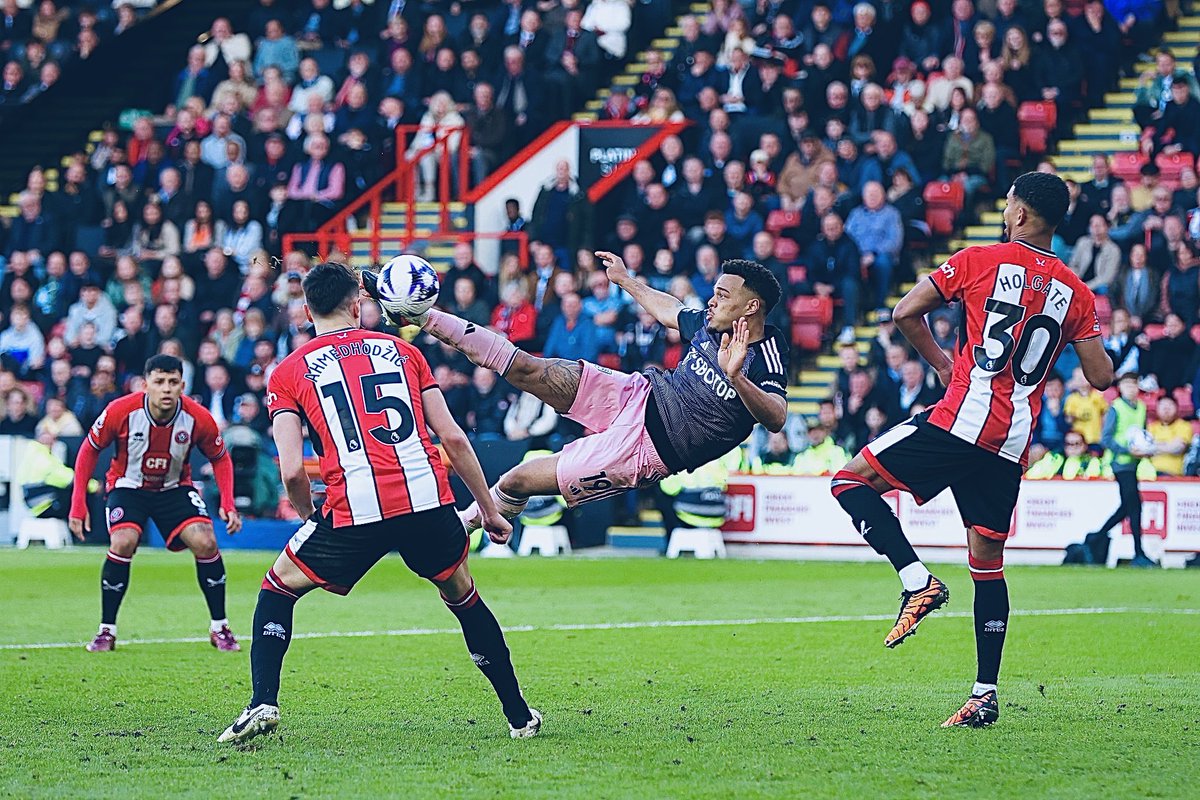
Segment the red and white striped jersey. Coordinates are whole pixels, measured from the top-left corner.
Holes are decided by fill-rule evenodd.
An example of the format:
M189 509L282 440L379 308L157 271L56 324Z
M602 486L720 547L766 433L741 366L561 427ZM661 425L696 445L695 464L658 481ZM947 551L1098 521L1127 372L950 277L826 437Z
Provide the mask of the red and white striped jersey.
M416 348L395 336L358 329L347 329L319 335L284 359L273 372L268 384L267 406L272 418L282 413L297 413L305 420L327 490L326 508L332 511L334 527L365 524L405 514L423 511L454 502L447 472L426 428L421 392L437 387L426 359Z
M928 421L969 442L1017 463L1026 464L1028 447L1039 416L1046 377L1066 345L1101 335L1093 292L1052 253L1019 241L960 250L929 277L945 301L961 300L965 318L965 337L954 361L952 381L943 399L933 409Z
M114 442L117 450L106 474L106 489L125 488L162 491L190 484L191 477L189 463L191 450L195 445L212 462L225 455L225 447L216 422L204 407L187 397L182 397L173 418L164 424L155 421L148 410L145 393L134 393L112 401L96 420L88 433L87 440L98 452Z

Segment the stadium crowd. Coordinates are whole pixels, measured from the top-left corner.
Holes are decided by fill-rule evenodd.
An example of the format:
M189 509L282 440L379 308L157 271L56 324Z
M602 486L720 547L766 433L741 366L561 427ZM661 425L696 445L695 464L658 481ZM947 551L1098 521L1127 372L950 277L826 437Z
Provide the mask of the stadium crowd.
M118 36L138 23L138 18L162 0L119 0L110 4L84 0L38 0L31 2L5 0L0 5L0 58L4 59L0 85L0 119L21 105L31 101L59 80L63 70L88 59L102 40Z
M1121 182L1107 158L1096 157L1090 182L1071 185L1073 203L1056 243L1064 260L1107 300L1106 344L1121 372L1137 372L1163 431L1162 473L1198 472L1200 444L1174 420L1195 415L1200 362L1191 332L1200 306L1200 190L1190 143L1195 75L1159 54L1152 68L1136 58L1171 22L1171 3L992 0L838 2L715 0L709 13L682 18L682 42L670 57L651 49L636 87L608 98L606 118L691 121L619 188L613 215L599 219L564 163L528 210L509 203L510 228L530 234L531 266L507 252L499 265L476 265L471 245L460 245L442 283L442 306L478 324L490 324L524 347L565 358L585 358L628 371L678 364L683 345L598 273L592 250L613 250L650 283L696 308L708 301L722 258L755 257L778 275L785 294L771 321L788 330L794 298L829 298L838 314L824 342L836 340L841 363L835 391L813 420L793 419L784 435L756 436L740 467L822 473L899 419L936 401L942 389L891 325L887 301L897 283L917 273L912 254L928 246L921 189L933 179L961 182L968 196L967 219L1021 168L1016 104L1029 99L1053 100L1066 127L1114 86L1121 69L1151 69L1138 96L1148 155L1189 153L1185 167L1168 177L1150 160L1133 181ZM187 392L267 454L271 443L262 401L266 377L282 357L310 337L299 282L312 262L306 253L282 251L283 234L314 229L395 162L395 125L470 126L473 179L479 180L552 121L576 108L665 22L669 3L581 0L460 4L259 0L243 30L220 18L165 87L162 114L109 128L91 152L74 155L52 192L41 169L31 171L12 224L0 232L0 391L6 403L0 433L51 439L82 434L112 398L137 388L145 357L164 351L185 359ZM581 431L447 347L421 339L453 411L480 437L519 439L550 447ZM1079 436L1100 456L1102 419L1109 401L1086 388L1066 355L1047 395L1037 445L1066 463ZM873 310L879 333L864 359L852 342L865 310ZM952 308L932 321L938 342L954 347L958 316ZM378 307L366 304L364 325L385 329ZM422 168L423 193L430 193L437 164Z

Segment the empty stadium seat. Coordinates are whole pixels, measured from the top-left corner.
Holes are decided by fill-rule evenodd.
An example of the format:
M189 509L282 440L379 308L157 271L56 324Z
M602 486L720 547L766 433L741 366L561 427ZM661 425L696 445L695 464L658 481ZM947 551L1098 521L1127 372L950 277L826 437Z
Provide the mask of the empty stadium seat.
M964 205L965 197L963 186L956 181L930 181L923 190L923 198L926 204L925 219L932 236L945 237L953 233L957 217Z
M817 323L801 322L794 322L792 326L792 346L802 351L811 352L821 351L823 344L823 334L825 327Z
M766 230L776 235L785 229L797 227L800 223L801 217L801 211L776 209L769 213L765 224Z
M786 237L780 237L775 241L774 250L774 257L784 264L792 264L800 257L800 249L798 244L793 239Z
M1156 157L1155 162L1160 171L1160 181L1177 184L1183 169L1194 167L1195 157L1188 153L1161 153Z
M789 311L793 323L813 323L823 326L832 325L833 315L833 302L831 298L812 295L813 296L798 296L792 299Z
M1180 417L1189 418L1193 416L1196 410L1194 406L1191 393L1187 387L1177 387L1172 394L1177 403Z
M1139 152L1133 151L1113 153L1111 168L1113 175L1121 180L1134 185L1140 181L1140 173L1142 166L1148 162L1148 158Z
M1047 152L1051 135L1057 123L1057 111L1055 103L1048 101L1028 101L1021 104L1018 109L1018 119L1020 131L1020 149L1022 154L1043 154Z
M787 267L787 280L792 287L804 283L807 279L807 269L805 265L798 264L794 264Z

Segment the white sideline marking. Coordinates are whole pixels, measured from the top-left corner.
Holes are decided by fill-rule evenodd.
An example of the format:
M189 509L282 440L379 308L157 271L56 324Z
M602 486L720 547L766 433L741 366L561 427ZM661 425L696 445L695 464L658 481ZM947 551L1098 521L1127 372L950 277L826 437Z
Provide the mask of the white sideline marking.
M887 614L692 620L656 620L624 622L502 626L506 633L523 632L557 632L641 629L830 623L843 622L893 621L895 615ZM1011 616L1068 616L1133 614L1200 615L1200 609L1171 609L1128 607L1095 607L1091 608L1037 609L1011 611ZM304 632L291 636L293 640L304 639L390 637L460 634L461 628L410 628L397 630L363 631ZM118 640L120 646L194 643L208 642L208 637L179 637ZM81 641L19 644L0 644L0 650L31 650L81 648L87 643ZM941 618L972 618L973 612L937 612Z

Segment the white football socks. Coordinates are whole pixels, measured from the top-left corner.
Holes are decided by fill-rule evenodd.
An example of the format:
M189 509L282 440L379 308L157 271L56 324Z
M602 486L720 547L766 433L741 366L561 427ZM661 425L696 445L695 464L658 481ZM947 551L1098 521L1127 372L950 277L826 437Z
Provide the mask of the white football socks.
M222 619L218 620L210 620L210 632L215 633L220 632L222 628L228 625L228 619Z
M998 687L994 684L987 684L976 682L974 685L972 692L972 697L980 697L990 691L996 691Z
M925 588L928 584L931 574L927 568L919 561L904 567L899 570L899 576L902 582L904 590L908 592L915 592Z

